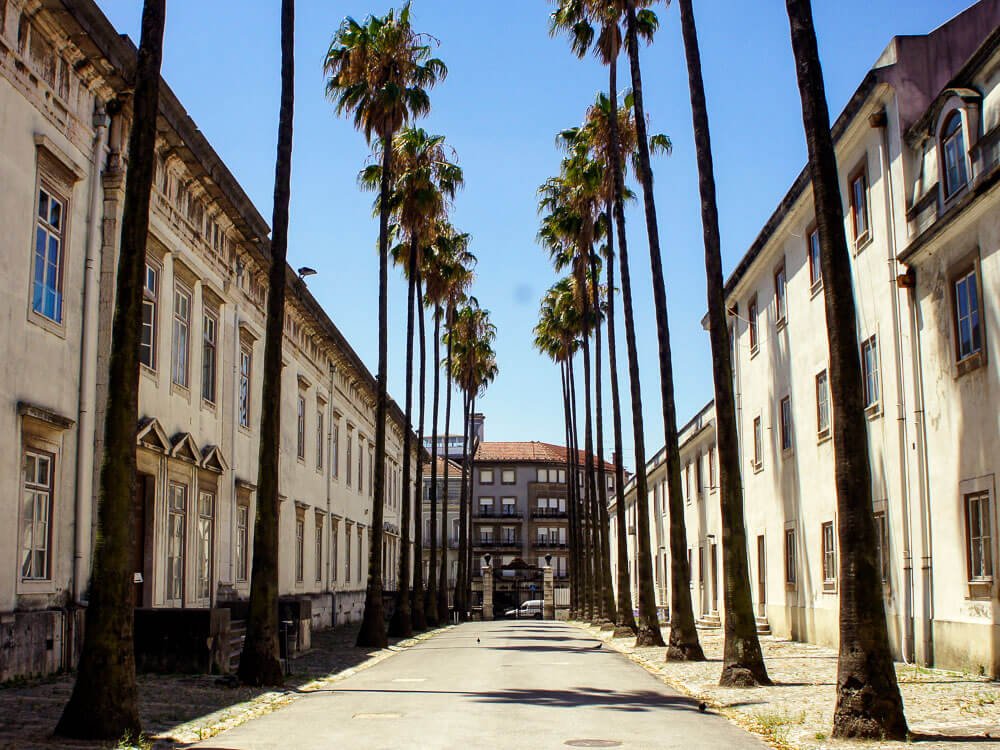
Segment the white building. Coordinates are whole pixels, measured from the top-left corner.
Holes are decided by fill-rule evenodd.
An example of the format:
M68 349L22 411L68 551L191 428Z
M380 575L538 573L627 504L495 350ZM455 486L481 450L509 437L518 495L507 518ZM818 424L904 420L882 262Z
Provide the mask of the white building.
M70 668L77 656L95 532L97 476L101 461L106 382L129 124L128 84L136 48L113 28L92 0L0 0L0 214L2 347L6 355L0 371L0 473L7 485L0 506L7 523L0 539L0 639L14 648L0 650L0 680ZM156 612L228 609L237 620L249 593L257 468L269 227L166 85L161 93L156 172L151 208L137 433L139 482L135 524L136 606ZM308 638L308 619L316 628L361 617L371 535L375 379L303 284L289 269L282 390L280 591L304 617L300 638ZM388 417L385 588L396 587L404 416L393 402ZM228 612L208 634L220 643L227 640ZM215 665L227 655L217 646L210 657Z
M1000 382L990 353L1000 346L996 302L1000 287L1000 1L984 0L926 36L895 37L868 73L833 127L853 270L873 475L874 502L890 636L899 655L923 663L1000 675L1000 607L996 577L997 542L996 481L1000 459L995 447L1000 430ZM808 172L804 169L727 282L751 580L757 611L777 635L831 645L838 639L836 514L823 289ZM681 448L695 613L708 623L721 608L721 558L713 415L709 406L683 431ZM654 533L663 534L662 469L655 460L649 464ZM656 538L658 596L667 603L666 535Z

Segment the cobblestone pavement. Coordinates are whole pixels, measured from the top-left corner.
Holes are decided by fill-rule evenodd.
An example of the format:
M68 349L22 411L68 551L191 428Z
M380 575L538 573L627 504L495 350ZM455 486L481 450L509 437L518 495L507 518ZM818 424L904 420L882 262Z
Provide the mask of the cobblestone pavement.
M831 748L899 749L904 742L850 742L829 740L834 710L837 654L833 649L765 636L761 637L761 645L773 687L748 689L718 687L723 643L722 630L699 630L699 636L708 661L700 663L665 662L665 648L634 648L634 639L610 639L611 634L582 623L575 624L602 639L677 689L704 702L769 741L774 747L807 750ZM915 743L937 750L961 750L973 744L977 748L1000 748L1000 683L982 677L898 664L897 672L909 726ZM664 628L665 641L670 630Z
M230 686L216 675L139 675L138 682L141 721L152 747L157 750L187 746L275 710L310 692L369 667L416 643L444 630L433 630L405 641L392 641L388 649L374 651L354 647L357 625L349 625L312 634L312 649L290 663L291 674L282 690L273 690ZM108 743L74 742L52 737L51 733L69 696L73 682L71 674L0 689L0 750L32 748L86 748L109 747Z

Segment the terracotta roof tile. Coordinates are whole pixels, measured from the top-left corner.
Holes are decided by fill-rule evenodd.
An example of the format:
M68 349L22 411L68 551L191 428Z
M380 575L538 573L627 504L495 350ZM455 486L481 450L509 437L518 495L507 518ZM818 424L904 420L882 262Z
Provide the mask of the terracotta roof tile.
M567 447L536 441L528 442L482 442L475 456L476 462L544 463L565 464L567 459ZM578 457L579 465L584 465L586 460L586 453L578 450ZM605 470L614 470L614 464L605 461ZM595 455L594 460L596 466L597 460Z
M460 464L452 460L448 460L449 468L449 480L454 476L458 476L458 474L461 470ZM444 468L446 459L439 456L437 460L437 474L443 479ZM427 477L431 476L431 468L429 460L423 466L423 476Z

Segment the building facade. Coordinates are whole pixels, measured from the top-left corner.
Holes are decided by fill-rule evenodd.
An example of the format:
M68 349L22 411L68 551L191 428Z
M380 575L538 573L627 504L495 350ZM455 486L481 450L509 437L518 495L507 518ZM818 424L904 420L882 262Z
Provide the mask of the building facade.
M76 660L96 529L96 495L103 448L103 424L130 114L128 97L136 47L119 35L92 1L0 0L0 217L3 266L0 283L5 363L0 374L0 473L8 484L0 502L8 522L0 555L0 637L12 646L0 651L0 681L72 667ZM270 229L170 90L162 84L146 268L137 441L138 483L134 520L136 605L150 611L230 608L235 620L250 591ZM305 630L361 617L371 537L375 379L301 281L288 269L281 430L280 594L299 603ZM388 417L385 533L386 588L394 588L399 544L403 416L394 404Z
M1000 1L983 0L926 36L895 37L874 65L833 127L853 274L882 581L890 634L898 656L921 662L1000 676L1000 604L996 576L997 542L996 481L1000 459L994 447L999 430L1000 379L993 353L1000 344L996 304L1000 281ZM803 171L726 283L732 347L751 581L757 614L780 636L832 645L838 641L837 523L823 282L808 173ZM721 558L713 416L710 405L684 430L681 452L695 611L705 617L721 612ZM654 459L649 465L658 594L667 603L662 468Z

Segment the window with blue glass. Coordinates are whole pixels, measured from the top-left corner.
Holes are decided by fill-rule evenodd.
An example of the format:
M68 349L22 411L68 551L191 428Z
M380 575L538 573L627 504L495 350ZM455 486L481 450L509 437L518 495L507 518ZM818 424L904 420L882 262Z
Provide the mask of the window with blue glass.
M982 351L982 338L978 282L976 269L972 268L963 273L954 281L955 325L957 336L957 357L960 361Z
M62 284L65 206L64 202L43 186L39 190L34 253L34 273L32 293L32 307L33 311L57 323L62 323Z

